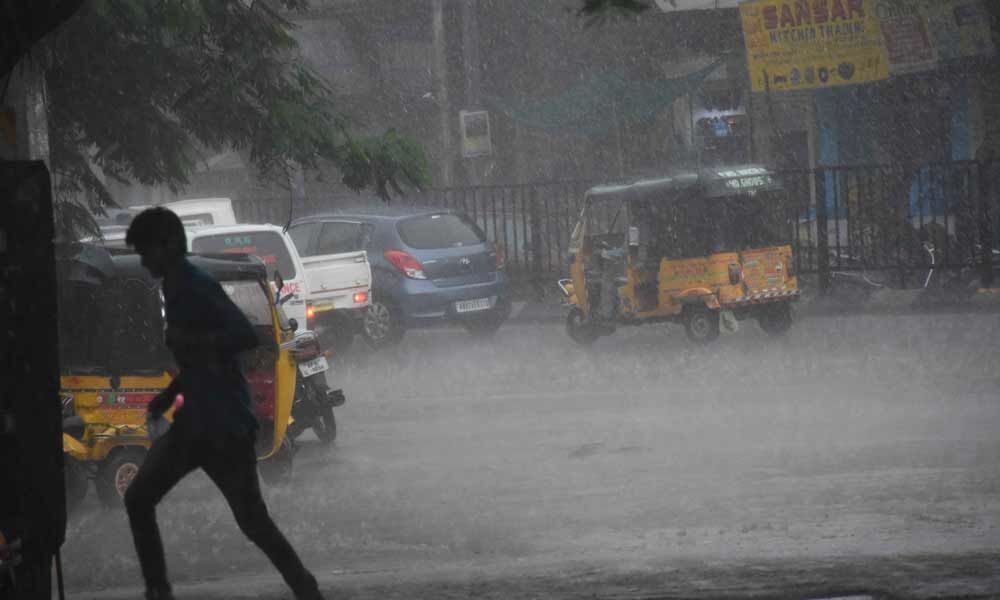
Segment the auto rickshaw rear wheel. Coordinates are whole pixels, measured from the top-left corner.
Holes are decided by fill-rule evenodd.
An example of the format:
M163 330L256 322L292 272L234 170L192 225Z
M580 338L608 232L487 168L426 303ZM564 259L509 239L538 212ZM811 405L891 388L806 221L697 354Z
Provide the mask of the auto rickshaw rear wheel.
M758 318L758 322L762 330L772 336L779 336L784 334L790 329L792 322L791 308L788 302L781 302L763 306Z
M95 487L98 496L103 505L109 508L119 507L123 505L125 492L139 470L145 457L146 450L138 447L123 447L114 450L99 468L95 480Z
M67 514L72 514L85 498L89 489L90 481L86 466L79 461L67 455L64 455L64 471L66 495L66 506Z
M276 486L288 484L291 480L293 472L293 459L295 450L292 442L286 435L278 451L272 456L265 460L258 462L258 470L261 478L267 485Z
M711 342L718 338L720 334L720 318L719 311L713 310L704 306L690 305L684 310L684 324L687 335L692 341L703 344Z
M573 307L568 313L566 321L566 329L567 333L572 340L579 344L589 346L597 339L599 335L596 329L587 323L582 310L578 307Z

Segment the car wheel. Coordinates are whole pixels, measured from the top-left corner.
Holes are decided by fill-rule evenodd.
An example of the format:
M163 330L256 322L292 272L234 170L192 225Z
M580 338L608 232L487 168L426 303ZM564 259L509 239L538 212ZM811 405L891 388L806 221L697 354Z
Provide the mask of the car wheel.
M689 339L698 343L708 343L718 338L720 333L720 316L718 311L712 310L705 307L691 307L686 311L685 324L685 329Z
M133 481L141 466L146 453L145 449L132 447L117 449L99 468L95 482L95 486L98 497L104 506L111 508L123 506L123 501L126 490Z
M371 347L377 349L397 343L402 339L404 331L399 321L397 311L387 303L378 301L373 301L367 310L364 316L362 335Z
M570 338L575 342L581 345L589 346L598 338L598 334L594 328L585 322L584 316L582 310L577 307L573 307L569 312L566 319L566 331Z
M780 336L786 333L790 329L792 322L791 307L787 302L780 303L764 307L758 318L758 323L762 330L772 336Z

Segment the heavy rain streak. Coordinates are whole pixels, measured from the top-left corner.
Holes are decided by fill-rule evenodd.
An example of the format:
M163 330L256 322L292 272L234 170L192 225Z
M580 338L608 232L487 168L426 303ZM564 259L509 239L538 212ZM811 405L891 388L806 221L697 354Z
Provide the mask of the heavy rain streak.
M993 597L1000 594L1000 279L1000 3L987 0L230 0L217 2L94 2L56 19L36 44L46 59L22 58L0 90L0 159L44 159L52 185L15 187L51 206L55 271L66 523L59 576L71 598L134 598L158 584L140 558L145 501L176 463L190 472L155 505L170 580L176 598L382 598ZM318 583L319 597L277 570L265 553L268 513ZM143 228L151 207L169 209L185 232L174 263L149 249L171 234ZM267 508L259 512L253 485L233 474L238 441ZM249 435L218 407L229 401L257 426ZM222 285L213 301L196 301L204 274ZM5 518L0 514L0 598L5 584Z

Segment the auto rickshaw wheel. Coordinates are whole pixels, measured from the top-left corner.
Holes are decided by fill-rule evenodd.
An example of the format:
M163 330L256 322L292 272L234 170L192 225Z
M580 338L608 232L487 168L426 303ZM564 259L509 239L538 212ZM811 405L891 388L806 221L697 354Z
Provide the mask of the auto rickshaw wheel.
M86 466L79 461L67 455L64 455L64 470L66 497L66 506L67 514L72 514L76 510L86 497L90 483Z
M779 336L784 334L790 329L792 322L791 308L788 302L781 302L762 307L761 312L758 317L758 323L762 330L772 336Z
M684 325L687 335L692 341L703 344L711 342L718 338L720 334L720 318L719 311L712 310L703 306L690 306L685 309Z
M119 507L123 505L124 494L141 467L146 453L145 449L131 447L115 449L112 454L99 468L95 480L95 487L98 496L103 505L109 508Z
M292 442L286 435L277 453L265 460L258 462L258 470L261 478L267 485L278 486L287 484L291 481L294 463L293 459L294 453L294 447Z
M586 323L582 310L578 307L575 307L570 310L566 320L566 329L567 333L572 340L579 344L587 346L591 345L598 337L598 333L593 327Z

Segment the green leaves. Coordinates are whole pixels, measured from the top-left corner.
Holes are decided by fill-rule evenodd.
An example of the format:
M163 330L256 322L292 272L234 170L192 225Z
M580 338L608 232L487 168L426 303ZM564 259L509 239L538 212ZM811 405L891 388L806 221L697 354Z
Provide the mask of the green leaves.
M356 141L350 140L346 146L340 149L342 156L341 166L344 184L356 191L367 188L373 188L383 200L389 201L392 193L403 194L403 183L420 188L426 187L430 180L428 164L421 149L416 143L401 136L394 130L390 130L380 138L372 138Z
M385 198L407 186L424 186L428 181L426 161L419 146L391 131L380 137L356 141L347 134L345 123L325 82L299 60L291 23L277 11L278 1L256 0L94 0L46 41L52 165L58 180L57 200L98 208L113 204L101 182L102 177L182 189L204 154L234 149L249 157L260 176L285 182L293 168L313 169L329 162L340 169L346 184L353 188L372 187ZM282 0L279 5L291 9L303 8L304 0ZM65 222L78 223L77 213Z
M579 11L580 16L587 17L587 24L592 25L601 22L609 16L616 15L620 16L625 15L634 15L645 11L651 8L651 0L582 0L582 6Z

